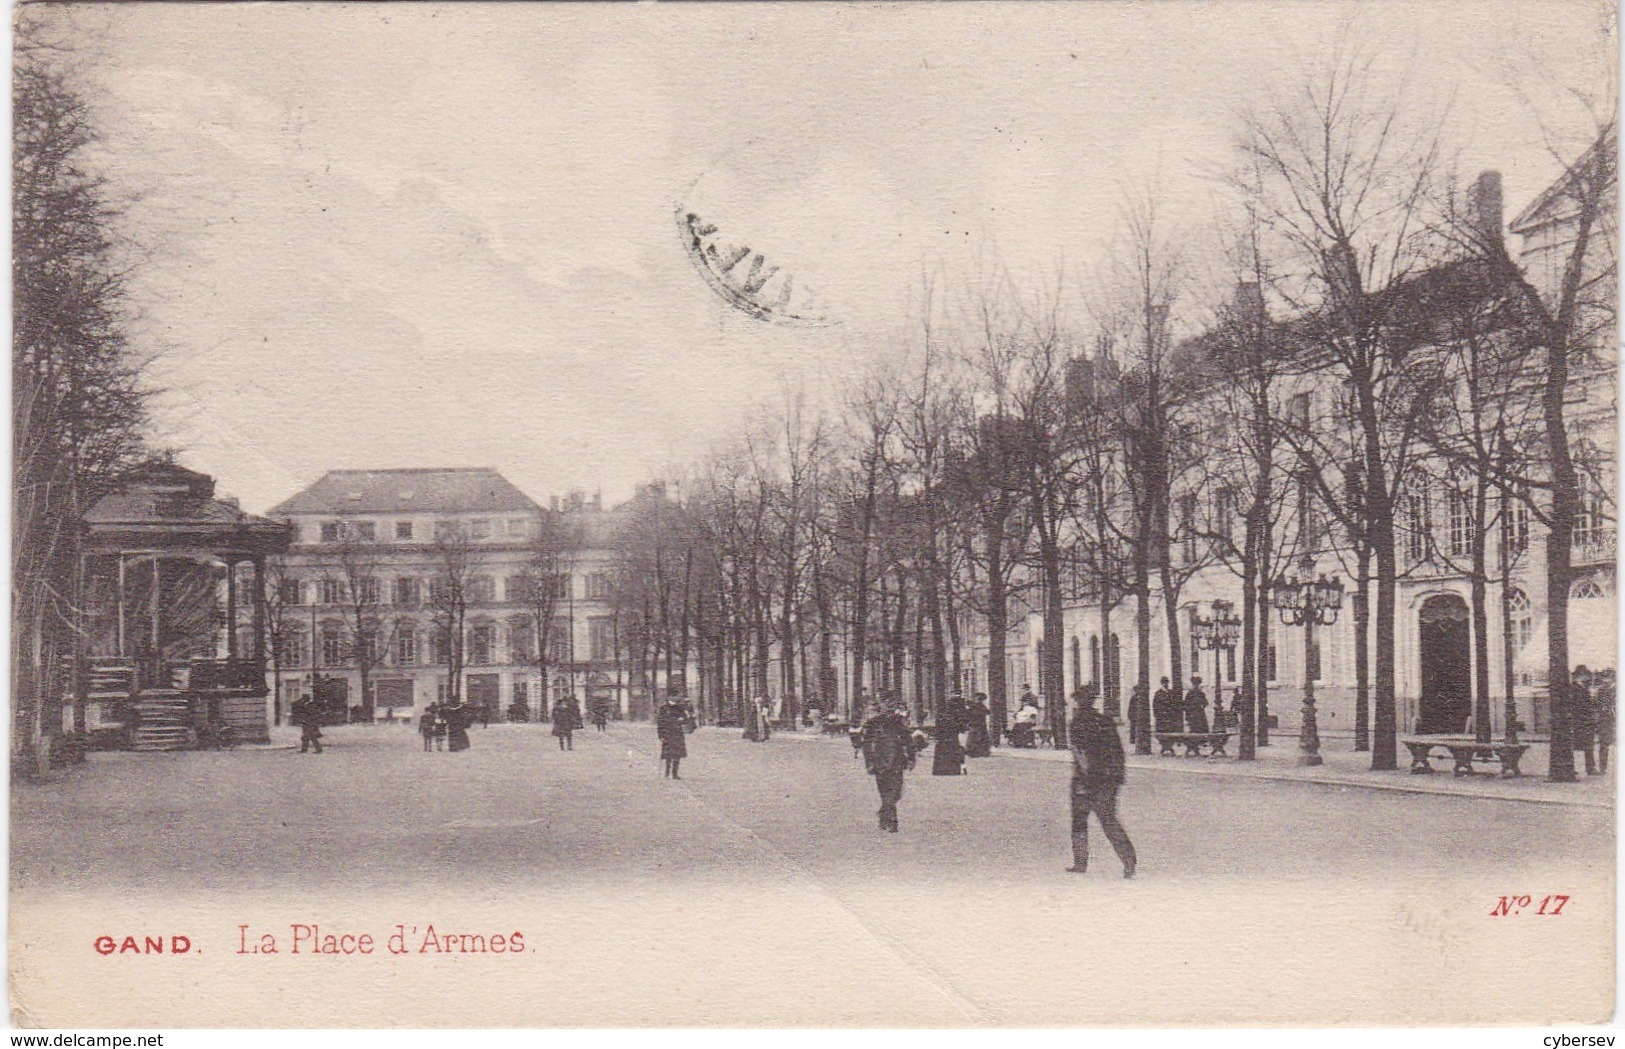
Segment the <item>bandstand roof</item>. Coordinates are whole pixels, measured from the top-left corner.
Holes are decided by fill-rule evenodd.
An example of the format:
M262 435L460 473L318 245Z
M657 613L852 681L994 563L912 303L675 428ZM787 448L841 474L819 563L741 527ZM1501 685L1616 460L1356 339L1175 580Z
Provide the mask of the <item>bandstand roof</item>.
M214 482L210 476L176 466L159 463L132 473L121 488L97 501L86 515L87 554L152 552L255 556L285 552L294 536L290 526L243 512L234 502L213 498Z

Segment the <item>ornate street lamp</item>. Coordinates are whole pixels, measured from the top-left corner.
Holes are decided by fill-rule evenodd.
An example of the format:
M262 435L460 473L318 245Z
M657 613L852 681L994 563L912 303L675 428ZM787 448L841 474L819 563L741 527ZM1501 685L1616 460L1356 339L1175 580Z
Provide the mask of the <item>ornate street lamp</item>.
M1335 623L1342 602L1343 586L1341 578L1322 575L1313 580L1309 574L1314 567L1312 558L1306 555L1299 561L1304 578L1281 576L1273 583L1271 598L1278 610L1282 625L1304 627L1304 700L1299 763L1305 766L1318 766L1324 763L1320 754L1313 679L1318 668L1311 665L1314 649L1314 629L1316 625L1329 626Z
M1213 678L1215 702L1215 729L1220 724L1224 711L1222 697L1222 662L1225 653L1234 649L1238 643L1242 621L1233 614L1233 603L1223 600L1213 600L1211 617L1196 616L1193 609L1191 628L1193 639L1199 649L1215 653L1215 669Z

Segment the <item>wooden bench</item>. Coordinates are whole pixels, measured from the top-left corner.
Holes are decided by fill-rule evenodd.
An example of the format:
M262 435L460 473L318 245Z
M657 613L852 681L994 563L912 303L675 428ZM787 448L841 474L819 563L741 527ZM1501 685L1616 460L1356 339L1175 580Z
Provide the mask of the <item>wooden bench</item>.
M1227 756L1226 747L1232 733L1224 731L1203 733L1172 733L1156 732L1155 735L1161 747L1161 756L1175 756L1175 746L1184 745L1186 757L1202 757L1201 749L1204 745L1210 748L1209 757Z
M1453 773L1457 776L1469 776L1481 774L1474 769L1474 761L1499 761L1502 778L1521 778L1520 762L1523 755L1529 748L1526 744L1502 742L1481 742L1467 737L1430 737L1426 738L1407 738L1402 740L1412 756L1411 774L1431 774L1436 771L1429 762L1433 751L1442 749L1449 753L1454 762Z

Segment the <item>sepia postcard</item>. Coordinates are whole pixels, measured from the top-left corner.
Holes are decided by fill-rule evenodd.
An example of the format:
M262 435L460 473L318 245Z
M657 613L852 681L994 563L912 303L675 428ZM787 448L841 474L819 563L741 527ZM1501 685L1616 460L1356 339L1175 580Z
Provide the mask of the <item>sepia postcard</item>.
M1414 1028L1609 1024L1616 1002L1617 42L1614 6L1594 0L1038 2L1034 3L20 3L13 12L13 316L9 963L11 1024L25 1028Z

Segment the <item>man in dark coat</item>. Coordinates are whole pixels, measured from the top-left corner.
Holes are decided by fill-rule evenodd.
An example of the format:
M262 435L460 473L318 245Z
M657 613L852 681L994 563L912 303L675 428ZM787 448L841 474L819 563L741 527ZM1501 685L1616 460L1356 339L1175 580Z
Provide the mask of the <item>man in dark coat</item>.
M1092 696L1081 693L1068 734L1074 764L1071 785L1071 814L1073 865L1067 869L1075 873L1086 873L1088 861L1088 815L1093 811L1123 865L1125 878L1133 878L1137 865L1136 853L1126 831L1117 818L1117 794L1127 776L1124 750L1114 721L1095 710Z
M1598 774L1594 745L1596 725L1591 689L1591 673L1585 665L1578 665L1571 676L1570 699L1570 734L1574 751L1583 752L1585 768L1588 775Z
M1616 680L1614 670L1603 670L1597 675L1593 700L1596 728L1597 750L1597 765L1600 773L1607 773L1609 750L1614 742L1616 727Z
M965 753L966 757L989 757L991 750L989 723L990 711L985 693L977 692L967 707Z
M898 831L897 805L903 793L904 774L915 764L915 748L907 721L901 711L881 709L866 721L861 732L861 747L867 771L875 778L881 801L878 817L880 830L894 833Z
M954 695L948 697L937 714L935 748L933 754L932 773L939 776L964 774L965 750L961 743L960 735L965 729L966 713L962 696Z
M1201 677L1193 675L1191 679L1192 685L1185 698L1185 718L1190 732L1204 734L1210 732L1207 710L1207 698L1201 686Z
M1152 711L1155 724L1155 731L1159 733L1178 733L1183 731L1183 711L1178 698L1170 687L1169 677L1161 677L1161 686L1152 698Z
M560 750L573 750L573 732L581 726L581 717L579 705L573 693L568 693L555 703L552 712L552 734L557 737Z
M315 754L322 752L319 712L311 701L309 695L303 695L291 706L290 715L292 722L301 728L301 753L307 753L313 746Z
M661 747L660 757L663 763L663 776L670 778L681 778L679 772L680 761L687 756L686 747L686 735L694 729L694 719L692 710L682 695L672 694L662 703L656 714L656 728Z

